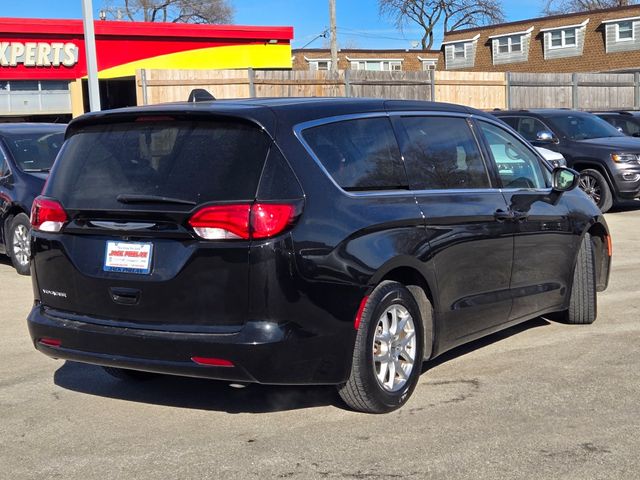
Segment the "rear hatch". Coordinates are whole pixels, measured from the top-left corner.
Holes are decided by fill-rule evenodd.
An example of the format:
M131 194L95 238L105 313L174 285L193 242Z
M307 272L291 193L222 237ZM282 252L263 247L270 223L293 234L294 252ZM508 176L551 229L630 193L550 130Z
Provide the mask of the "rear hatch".
M98 124L89 124L72 131L63 148L43 193L40 215L51 205L62 208L66 216L58 233L54 221L36 228L33 265L39 296L44 307L77 315L92 322L177 331L235 331L246 321L248 289L248 260L250 241L224 223L234 223L233 215L244 215L254 202L262 170L272 142L262 128L250 122L230 117L201 119L154 116L121 119ZM220 228L198 230L198 221L212 206Z

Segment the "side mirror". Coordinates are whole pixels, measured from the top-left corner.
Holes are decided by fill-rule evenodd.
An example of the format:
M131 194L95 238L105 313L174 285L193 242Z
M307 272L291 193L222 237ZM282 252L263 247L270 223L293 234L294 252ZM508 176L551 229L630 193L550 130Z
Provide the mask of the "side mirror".
M578 186L580 175L577 171L566 167L558 167L553 170L552 175L552 190L558 192L564 192L572 190Z
M548 131L539 131L536 135L536 142L541 144L545 144L558 143L558 140L552 132Z

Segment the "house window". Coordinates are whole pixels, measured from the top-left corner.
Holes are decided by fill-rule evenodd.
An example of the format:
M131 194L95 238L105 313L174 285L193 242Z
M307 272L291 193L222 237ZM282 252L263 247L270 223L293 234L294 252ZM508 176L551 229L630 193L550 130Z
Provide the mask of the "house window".
M466 58L466 53L465 44L463 43L454 44L453 52L454 54L454 59L462 59Z
M621 41L632 40L634 39L634 35L633 22L631 21L624 21L616 24L616 41Z
M570 29L557 30L551 31L551 43L550 48L559 48L574 47L577 45L576 38L577 28L568 28Z
M517 36L502 37L498 38L498 53L502 54L506 54L518 52L522 52L522 36L516 35Z
M357 61L351 61L351 68L354 70L379 71L402 71L402 61L368 60L359 60Z
M309 69L314 71L318 70L322 70L325 71L330 70L331 66L331 61L325 60L310 60L309 63Z
M422 63L422 67L423 71L431 71L436 69L436 66L437 60L433 59L435 60L423 60Z

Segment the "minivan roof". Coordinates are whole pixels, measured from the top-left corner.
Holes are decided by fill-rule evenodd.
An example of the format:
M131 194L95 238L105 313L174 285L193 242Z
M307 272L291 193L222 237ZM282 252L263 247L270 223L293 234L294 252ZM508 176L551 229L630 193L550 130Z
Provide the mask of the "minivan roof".
M117 121L139 115L182 115L187 116L216 115L248 120L258 124L274 135L276 122L291 125L327 117L363 113L385 111L414 110L452 112L470 114L486 117L491 116L483 112L464 106L444 103L409 100L394 100L362 98L307 97L303 98L283 97L281 98L265 98L220 100L188 103L184 102L125 108L106 111L88 113L71 121L69 125L68 135L82 126L105 122Z

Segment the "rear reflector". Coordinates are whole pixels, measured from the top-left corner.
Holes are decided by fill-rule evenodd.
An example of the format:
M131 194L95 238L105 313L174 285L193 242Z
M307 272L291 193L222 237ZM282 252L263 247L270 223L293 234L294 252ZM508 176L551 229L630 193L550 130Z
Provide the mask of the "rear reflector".
M365 296L362 300L359 307L354 323L354 326L355 330L358 330L360 325L362 316L367 302L369 297Z
M45 198L40 196L35 199L32 206L30 221L33 229L48 232L59 232L64 224L68 219L66 212L60 203L55 200Z
M613 252L612 239L610 235L606 235L607 248L608 256L611 257Z
M46 346L52 347L56 347L56 348L61 346L61 340L57 339L49 338L45 337L39 339L38 342L39 343Z
M210 366L227 367L232 367L235 365L231 361L223 359L206 357L192 357L191 360L196 363L200 365Z
M296 207L292 204L245 203L241 204L208 206L197 211L188 222L196 234L202 238L210 240L259 239L272 237L282 232L293 222L296 212Z

